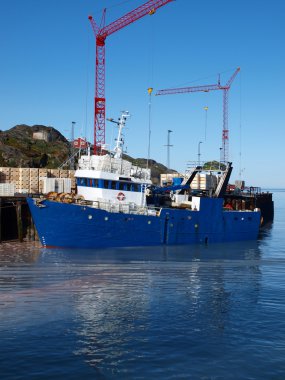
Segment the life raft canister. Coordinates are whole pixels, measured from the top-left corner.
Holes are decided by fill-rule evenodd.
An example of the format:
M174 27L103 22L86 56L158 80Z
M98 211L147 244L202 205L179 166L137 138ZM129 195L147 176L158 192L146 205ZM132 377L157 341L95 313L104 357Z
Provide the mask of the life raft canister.
M121 201L125 200L125 194L121 192L119 192L117 196L117 198L120 202Z

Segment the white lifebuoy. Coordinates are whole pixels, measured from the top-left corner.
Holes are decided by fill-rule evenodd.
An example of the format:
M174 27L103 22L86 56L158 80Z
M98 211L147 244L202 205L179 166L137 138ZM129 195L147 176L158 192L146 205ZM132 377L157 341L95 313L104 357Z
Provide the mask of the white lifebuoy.
M125 200L125 196L124 193L120 192L119 192L117 196L117 198L120 202L121 201Z

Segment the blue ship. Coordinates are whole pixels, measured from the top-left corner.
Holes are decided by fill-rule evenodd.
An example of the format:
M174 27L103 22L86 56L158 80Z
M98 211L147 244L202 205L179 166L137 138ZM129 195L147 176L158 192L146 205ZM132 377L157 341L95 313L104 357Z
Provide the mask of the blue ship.
M234 209L225 207L224 196L232 169L231 163L227 164L225 169L219 177L216 186L207 192L194 192L191 185L196 176L203 170L199 165L178 185L166 187L153 186L150 178L150 169L138 167L123 159L123 144L122 131L129 113L124 112L117 123L119 128L115 149L100 156L88 153L80 157L75 175L77 187L76 194L60 194L52 193L39 197L28 197L27 200L41 243L43 247L93 248L193 244L206 244L250 240L257 239L261 222L261 213L259 208L248 208Z

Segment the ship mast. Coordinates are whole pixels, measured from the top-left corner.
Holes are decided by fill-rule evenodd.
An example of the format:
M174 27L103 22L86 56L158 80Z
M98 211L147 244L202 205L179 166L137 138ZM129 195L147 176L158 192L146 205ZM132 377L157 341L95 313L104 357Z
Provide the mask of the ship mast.
M118 121L113 120L115 119L109 118L107 120L114 123L118 125L118 135L116 141L116 145L114 149L113 150L114 154L114 158L120 159L122 158L124 141L123 138L122 131L125 126L127 117L131 117L130 116L128 111L123 111Z

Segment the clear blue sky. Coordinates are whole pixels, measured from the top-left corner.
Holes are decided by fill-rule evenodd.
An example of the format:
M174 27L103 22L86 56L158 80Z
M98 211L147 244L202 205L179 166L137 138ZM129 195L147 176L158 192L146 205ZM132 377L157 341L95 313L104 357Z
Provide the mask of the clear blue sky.
M158 89L216 83L220 72L222 84L226 82L239 65L241 70L232 85L229 98L229 155L234 167L232 179L239 179L241 174L247 185L266 187L285 187L285 177L282 170L285 152L284 144L285 32L285 2L281 0L242 0L238 1L220 0L212 1L176 0L159 9L154 16L147 16L106 38L106 116L117 118L122 110L128 110L132 115L126 131L126 140L129 154L134 157L147 157L148 146L149 106L148 87L154 87L154 94ZM0 130L6 130L18 124L40 124L52 126L62 132L67 138L71 138L71 122L76 121L76 136L84 135L93 140L93 114L95 41L88 19L89 13L99 22L103 8L107 8L107 24L146 1L142 0L2 0L0 7L0 35L1 49L0 72ZM197 160L198 144L201 140L201 160L219 160L222 130L222 91L163 96L151 96L151 158L166 165L167 159L167 130L172 129L170 163L172 168L183 172L188 161ZM107 123L106 142L110 144L115 136L113 126ZM205 106L208 107L206 124Z

